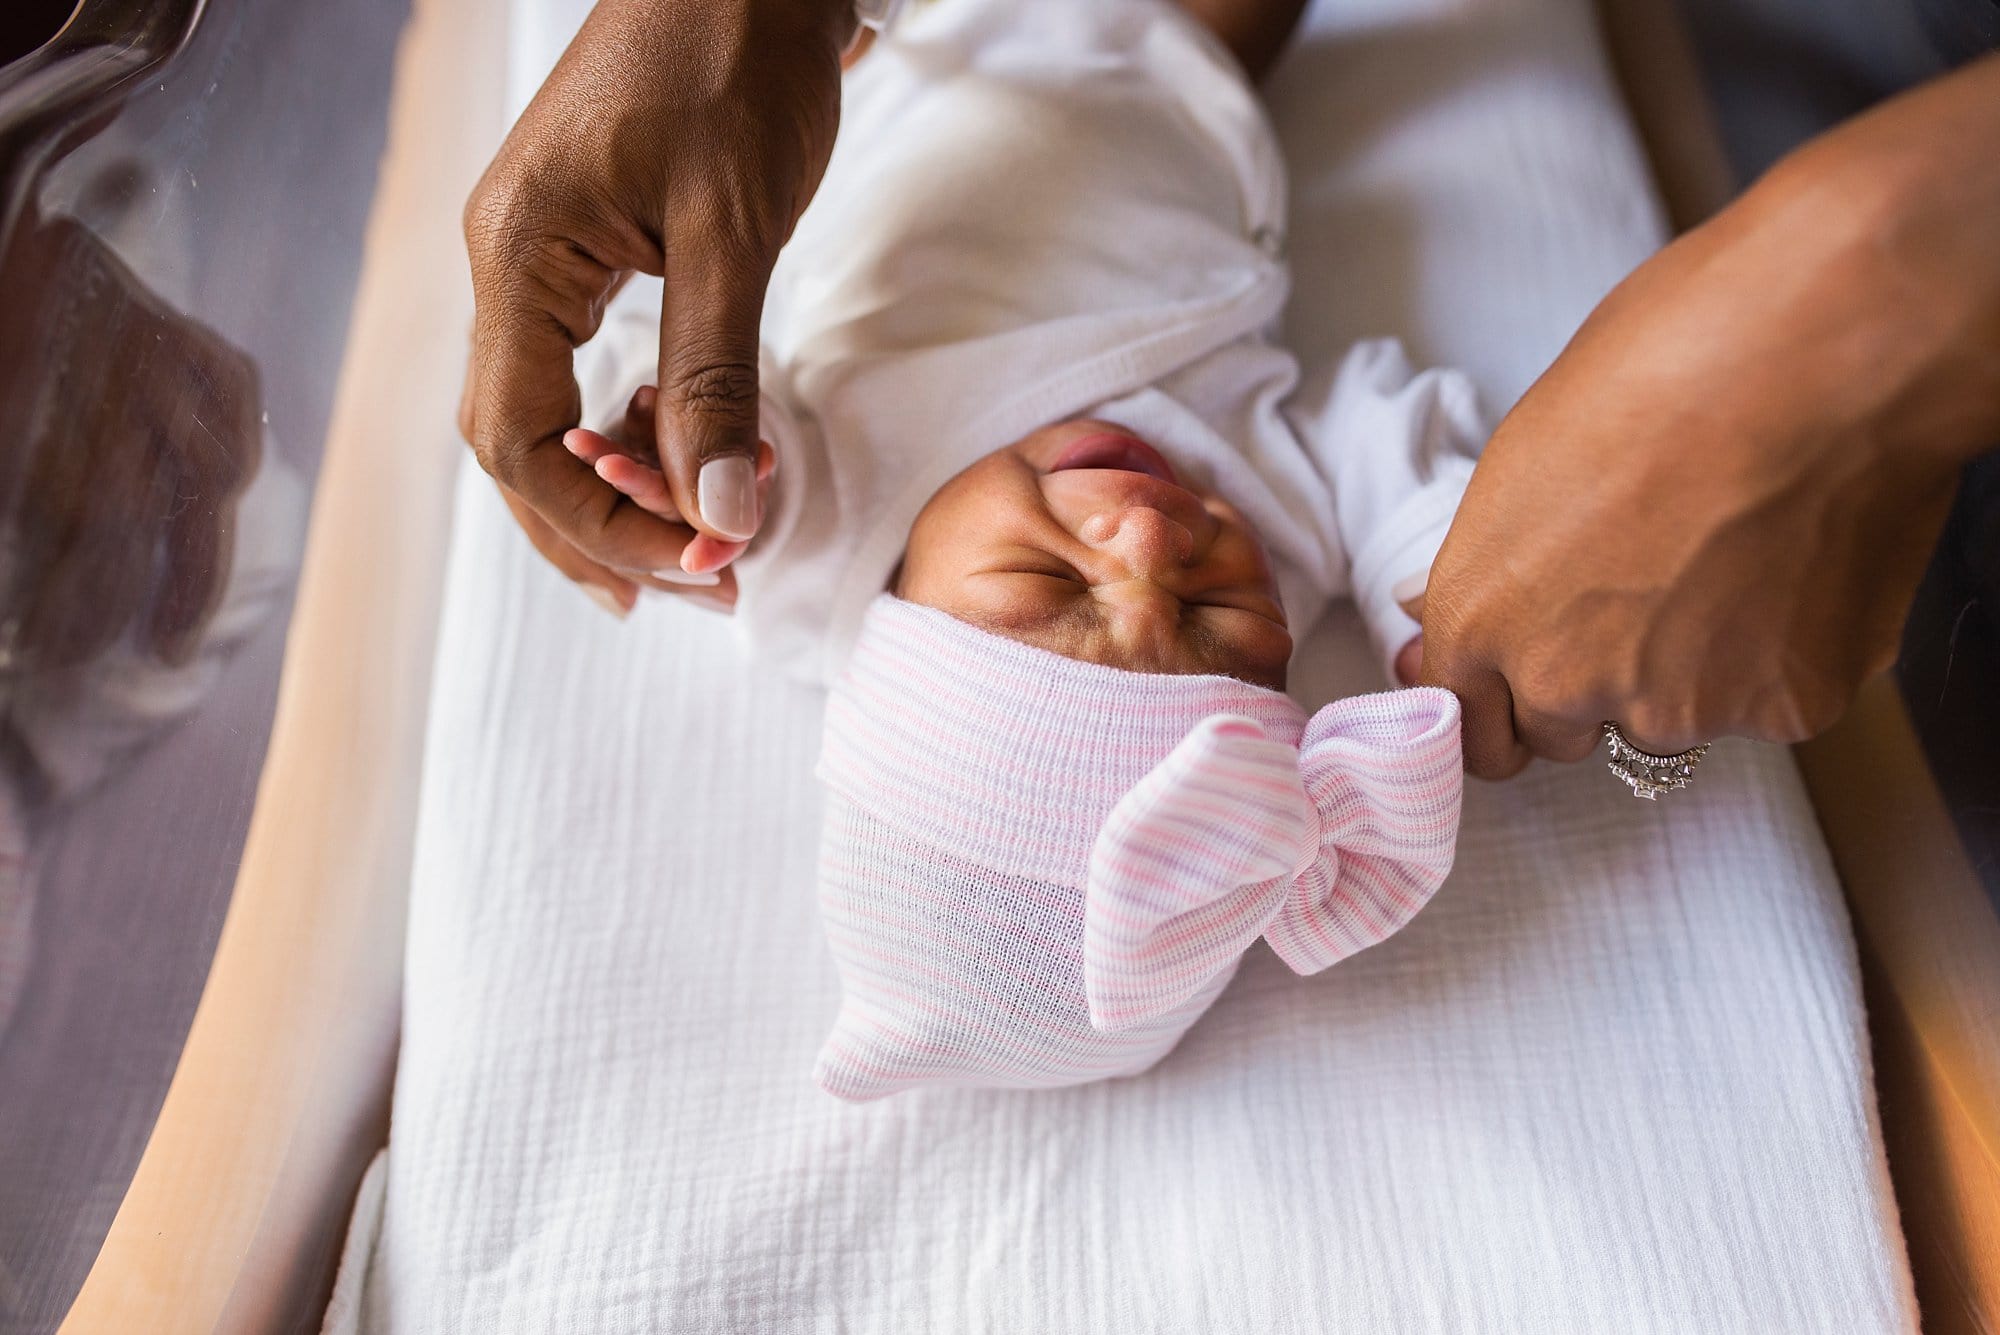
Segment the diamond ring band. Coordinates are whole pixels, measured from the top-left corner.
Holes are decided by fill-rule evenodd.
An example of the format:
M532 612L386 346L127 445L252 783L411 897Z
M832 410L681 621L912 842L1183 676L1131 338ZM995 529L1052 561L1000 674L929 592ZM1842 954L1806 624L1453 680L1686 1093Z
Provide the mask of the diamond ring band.
M1710 749L1708 743L1671 755L1658 755L1641 750L1632 744L1613 721L1603 723L1603 735L1609 749L1608 769L1631 789L1635 797L1654 801L1661 793L1686 789L1691 783L1695 768Z

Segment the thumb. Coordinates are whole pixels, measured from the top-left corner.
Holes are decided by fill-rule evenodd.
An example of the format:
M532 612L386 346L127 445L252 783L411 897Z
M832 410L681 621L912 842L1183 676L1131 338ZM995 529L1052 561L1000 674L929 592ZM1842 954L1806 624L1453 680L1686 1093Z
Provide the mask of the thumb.
M728 246L708 246L706 254L668 255L661 319L657 445L660 464L680 514L703 533L728 543L753 537L762 519L757 473L759 431L758 330L772 263L715 254Z

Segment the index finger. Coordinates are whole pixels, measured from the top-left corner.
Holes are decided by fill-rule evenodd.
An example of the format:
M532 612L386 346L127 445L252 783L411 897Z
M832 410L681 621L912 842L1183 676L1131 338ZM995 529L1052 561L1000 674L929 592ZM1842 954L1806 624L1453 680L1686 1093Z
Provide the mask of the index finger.
M628 571L648 571L674 565L685 540L685 532L629 503L563 447L562 435L579 423L582 405L573 372L574 346L570 330L549 311L535 309L520 297L520 284L510 283L504 291L479 293L472 368L473 449L486 471L582 554L600 565Z
M1419 675L1421 684L1446 687L1460 698L1463 753L1467 770L1479 779L1496 780L1510 778L1526 766L1532 755L1516 733L1513 695L1504 676L1487 664L1466 660L1450 633L1434 634L1427 630Z

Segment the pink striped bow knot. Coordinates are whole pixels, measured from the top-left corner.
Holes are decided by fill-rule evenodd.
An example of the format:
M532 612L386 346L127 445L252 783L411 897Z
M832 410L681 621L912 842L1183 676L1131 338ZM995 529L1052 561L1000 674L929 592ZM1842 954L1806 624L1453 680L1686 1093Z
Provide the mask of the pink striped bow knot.
M1090 1022L1099 1031L1118 1033L1173 1011L1233 967L1260 935L1297 974L1313 974L1397 932L1428 902L1453 865L1462 783L1456 698L1446 691L1423 690L1348 698L1314 714L1298 747L1273 738L1250 717L1217 715L1203 722L1114 807L1091 853L1085 896L1083 967Z
M1223 991L1244 952L1261 936L1298 973L1313 973L1397 931L1431 897L1451 865L1461 797L1458 701L1441 689L1406 690L1343 699L1310 716L1285 694L1225 677L1144 674L1063 658L887 596L877 600L828 703L819 774L826 788L819 867L819 909L842 986L841 1008L814 1068L818 1083L840 1098L868 1099L923 1085L1046 1088L1140 1073L1159 1061Z

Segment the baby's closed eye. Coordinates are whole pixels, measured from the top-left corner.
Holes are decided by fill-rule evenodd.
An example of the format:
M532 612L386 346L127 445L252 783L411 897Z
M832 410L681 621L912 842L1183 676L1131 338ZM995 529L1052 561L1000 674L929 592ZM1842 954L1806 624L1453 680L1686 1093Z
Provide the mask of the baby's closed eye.
M1146 580L1093 584L1083 572L1056 559L1016 559L965 585L949 611L988 630L1070 657L1138 671L1230 675L1265 683L1281 680L1292 646L1280 610L1262 591L1232 587L1204 588L1178 595Z

